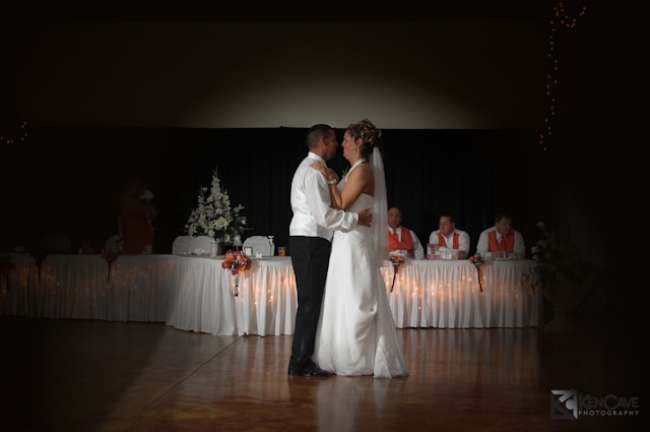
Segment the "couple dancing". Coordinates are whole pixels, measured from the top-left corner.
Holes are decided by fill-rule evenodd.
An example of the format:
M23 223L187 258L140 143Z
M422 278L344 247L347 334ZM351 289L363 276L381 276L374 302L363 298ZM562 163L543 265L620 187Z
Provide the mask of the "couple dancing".
M344 157L352 164L348 174L339 182L338 176L324 162L336 155L337 143L335 132L329 125L312 126L307 137L309 153L296 170L291 186L291 204L294 215L290 227L290 250L297 284L298 304L292 350L288 373L295 376L366 375L378 377L391 377L407 375L406 368L387 297L384 283L379 269L385 255L387 238L387 204L384 169L379 147L381 133L370 121L365 120L348 126L345 132L343 145Z

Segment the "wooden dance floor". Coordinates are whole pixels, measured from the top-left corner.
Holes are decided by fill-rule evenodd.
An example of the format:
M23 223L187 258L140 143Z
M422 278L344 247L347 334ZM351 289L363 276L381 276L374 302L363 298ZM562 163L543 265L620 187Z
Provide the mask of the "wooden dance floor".
M607 430L616 424L610 419L563 421L550 419L550 389L569 385L587 391L619 391L604 372L615 365L602 353L567 348L576 341L545 341L535 329L433 329L399 330L411 376L386 381L369 377L289 378L286 371L292 337L286 336L221 337L180 331L163 325L66 320L36 320L1 318L3 343L25 356L9 356L17 361L3 367L3 375L11 387L3 386L4 396L12 396L4 407L11 415L11 430L104 431L287 431L302 430L343 431L516 430ZM596 364L578 360L579 352L596 358Z

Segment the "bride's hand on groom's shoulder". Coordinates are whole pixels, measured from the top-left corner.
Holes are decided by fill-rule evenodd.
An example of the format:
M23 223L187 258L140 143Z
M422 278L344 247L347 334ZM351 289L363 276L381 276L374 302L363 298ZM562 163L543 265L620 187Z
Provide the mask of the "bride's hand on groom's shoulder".
M330 168L327 168L327 170L325 174L325 176L328 182L338 182L339 180L339 178L336 172Z
M335 171L325 166L320 163L314 163L310 165L314 169L320 172L325 178L328 182L332 182L334 181L338 182L339 178Z
M317 162L310 164L310 167L322 173L323 174L325 174L327 167L322 164L318 162Z

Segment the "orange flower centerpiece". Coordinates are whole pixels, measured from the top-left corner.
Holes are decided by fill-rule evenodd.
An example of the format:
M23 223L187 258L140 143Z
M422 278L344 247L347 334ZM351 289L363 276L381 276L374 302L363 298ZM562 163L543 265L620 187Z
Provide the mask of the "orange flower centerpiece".
M240 272L245 272L251 268L251 262L249 258L241 252L237 251L230 251L226 253L226 257L222 265L223 268L230 271L234 278L233 280L234 284L233 289L233 295L238 297L239 276Z
M405 259L403 256L397 255L390 255L390 260L392 264L394 272L393 278L391 286L390 291L392 294L394 287L395 283L397 274L400 266L404 263Z
M474 255L469 258L469 261L473 264L478 268L484 263L482 258L481 256L477 254L478 255Z
M480 255L476 254L467 259L474 265L479 273L479 275L478 279L480 292L483 292L483 286L482 277L480 272L480 268L484 263L483 259Z

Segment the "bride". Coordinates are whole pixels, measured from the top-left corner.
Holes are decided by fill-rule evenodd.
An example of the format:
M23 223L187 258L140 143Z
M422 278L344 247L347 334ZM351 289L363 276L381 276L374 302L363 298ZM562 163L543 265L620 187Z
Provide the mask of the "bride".
M354 212L367 208L373 208L374 223L372 227L358 226L348 232L336 231L333 240L321 315L316 335L314 360L323 369L341 375L373 375L377 377L392 377L406 375L407 371L388 302L385 285L379 269L385 255L387 238L387 209L385 179L382 158L378 147L382 133L367 119L348 127L345 132L343 145L344 157L352 164L349 173L336 185L336 173L318 164L311 165L323 173L330 184L331 206Z

